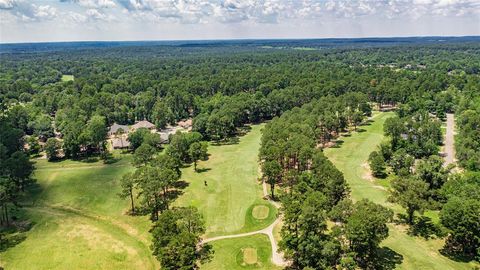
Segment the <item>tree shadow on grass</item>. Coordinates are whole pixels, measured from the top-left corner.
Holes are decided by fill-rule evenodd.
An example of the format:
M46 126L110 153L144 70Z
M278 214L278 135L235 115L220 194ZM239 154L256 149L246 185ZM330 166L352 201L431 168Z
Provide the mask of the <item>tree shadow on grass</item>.
M431 218L423 216L416 218L414 224L409 228L408 233L414 236L419 236L424 238L427 240L431 238L440 237L444 236L444 235L440 227L432 222Z
M177 189L184 189L188 187L189 185L189 183L185 181L178 181L174 183L173 187Z
M462 252L462 246L455 242L455 240L451 237L447 237L445 244L439 251L441 254L445 256L454 261L459 262L467 263L472 261L475 260L475 254L466 254Z
M239 136L243 136L247 134L247 133L251 131L252 127L250 125L246 125L238 128L237 129L236 135Z
M388 247L383 247L377 250L377 258L375 262L374 263L374 269L385 269L383 270L395 269L397 265L401 264L403 261L403 256Z
M368 119L364 121L359 125L362 126L369 126L375 121L371 119Z
M33 227L34 223L27 221L14 221L7 227L0 227L0 253L5 251L10 248L14 247L22 242L27 238L26 233Z
M197 168L196 173L202 173L207 172L211 170L211 168Z
M366 129L361 128L357 128L356 131L356 132L361 133L366 132Z
M330 147L333 148L339 148L343 145L344 141L342 140L336 140L334 145Z
M232 136L234 137L229 137L224 140L220 141L214 141L212 144L212 145L217 146L230 145L234 145L239 143L239 137L237 136Z

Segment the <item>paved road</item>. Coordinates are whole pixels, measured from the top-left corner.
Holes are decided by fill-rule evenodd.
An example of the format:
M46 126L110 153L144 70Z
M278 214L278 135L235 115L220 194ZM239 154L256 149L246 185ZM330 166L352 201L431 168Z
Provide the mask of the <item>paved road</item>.
M455 158L454 137L454 125L455 127L454 118L454 114L447 114L446 132L444 144L444 153L445 157L444 165L446 166L450 164L455 162Z
M273 264L280 266L287 266L288 262L283 259L283 253L278 251L278 245L273 235L273 231L276 225L282 220L282 216L279 216L274 222L267 227L263 229L256 231L238 234L230 235L220 236L204 239L203 238L202 243L206 243L224 239L227 239L243 237L259 234L264 234L268 236L271 244L272 253L272 257L271 259ZM268 197L268 193L266 184L267 183L263 182L263 193L264 197ZM275 207L279 208L280 204L269 199L269 202L273 204Z

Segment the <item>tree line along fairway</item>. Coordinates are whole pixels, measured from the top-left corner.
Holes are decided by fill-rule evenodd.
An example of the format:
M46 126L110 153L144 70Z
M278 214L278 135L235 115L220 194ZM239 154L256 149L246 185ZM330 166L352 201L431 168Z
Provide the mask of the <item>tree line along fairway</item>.
M393 209L397 213L403 210L397 205L387 202L388 190L373 180L367 179L368 171L365 165L369 155L381 143L384 138L383 131L383 124L387 118L392 117L393 112L375 114L371 123L367 126L362 127L366 131L353 133L350 137L339 138L344 141L340 148L329 148L325 149L325 154L344 175L351 189L351 193L352 199L356 201L365 198ZM401 262L396 268L403 269L471 269L475 267L475 263L467 263L457 262L449 259L440 254L439 250L443 247L443 240L439 239L424 240L420 237L416 237L408 235L406 226L389 224L389 237L383 242L383 246L393 250L392 256L396 256Z
M262 200L262 189L258 179L259 175L258 154L260 143L262 125L252 125L250 131L245 135L240 137L238 143L227 145L210 145L209 149L210 155L208 160L199 162L198 167L201 172L196 174L191 166L183 170L182 177L188 184L184 194L176 201L177 205L191 205L197 207L203 215L206 222L206 233L208 237L253 231L266 227L273 222L276 216L276 209L267 202ZM251 215L256 205L268 207L268 213L265 218L257 219Z

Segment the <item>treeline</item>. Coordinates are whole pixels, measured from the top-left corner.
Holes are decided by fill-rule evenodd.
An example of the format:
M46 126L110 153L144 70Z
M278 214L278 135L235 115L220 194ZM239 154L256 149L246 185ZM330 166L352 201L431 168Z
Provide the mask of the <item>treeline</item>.
M31 175L34 168L32 163L29 159L29 155L24 150L24 134L22 130L15 128L10 124L11 120L6 115L0 115L0 241L2 237L2 226L8 227L17 217L12 217L10 214L11 209L18 206L20 197L34 181Z
M411 100L398 108L395 116L386 120L384 126L384 132L389 140L381 143L378 150L371 153L369 157L369 164L373 175L382 178L386 177L389 172L394 176L391 182L389 201L397 203L405 209L406 215L399 214L399 221L405 221L410 227L409 232L416 236L430 237L434 234L438 237L447 237L442 253L457 257L461 257L468 260L480 258L480 239L477 235L480 230L478 222L479 208L478 203L480 184L478 175L470 173L452 173L453 165L445 166L443 158L439 154L439 147L442 143L441 125L438 116L444 115L439 111L436 115L428 112L433 110L428 100ZM475 118L472 119L472 112L467 105L476 104L465 102L464 95L469 92L449 93L456 97L451 100L453 106L460 115L458 123L459 136L457 136L457 145L465 146L465 142L475 133ZM423 216L425 210L440 210L440 224L432 224L429 218ZM465 149L460 147L458 156L462 156L467 152L474 155L478 153L478 149ZM460 159L460 164L467 168L476 161L469 156L468 163ZM430 223L430 229L421 228ZM466 108L461 112L462 107Z
M288 184L291 188L297 177L306 171L315 172L312 168L312 159L315 155L315 149L327 144L341 132L351 127L356 128L366 117L371 115L371 111L366 95L359 93L349 93L339 97L329 96L310 102L299 108L295 108L273 119L265 127L262 138L259 156L263 163L263 172L272 188L272 198L274 194L274 187L278 184ZM343 190L336 194L331 194L339 200Z
M351 269L358 267L374 267L378 263L377 250L379 243L388 236L387 222L391 220L393 213L389 210L366 200L353 203L348 199L349 189L342 173L323 155L322 148L341 133L356 128L372 113L366 95L359 93L349 93L338 97L327 96L286 112L280 117L275 118L266 125L263 133L259 157L261 161L264 180L270 185L272 198L275 199L275 187L281 186L283 193L281 197L283 207L284 223L281 231L282 239L279 246L285 253L286 258L292 261L294 269L323 269L339 267ZM336 225L329 230L327 226L327 221L333 221Z
M475 171L480 171L480 94L480 78L478 78L476 86L466 90L461 100L460 100L456 116L456 128L457 134L455 138L456 156L461 166L468 170Z
M5 54L0 69L0 104L23 121L17 121L15 126L36 137L47 138L53 136L53 127L67 137L80 142L79 126L87 124L93 116L105 117L106 126L115 122L122 124L131 124L138 120L146 119L160 127L190 117L195 117L195 129L210 139L221 140L235 132L237 127L245 123L265 120L279 115L288 110L329 94L338 95L354 91L367 94L370 100L382 104L403 103L412 98L419 98L432 101L429 105L434 112L451 111L450 93L474 87L479 82L474 80L480 58L474 44L451 44L444 46L410 47L399 47L340 49L305 51L246 48L232 54L232 48L186 48L180 49L160 47L130 47L95 50L62 51L49 54ZM72 82L60 82L59 74L74 74L76 79ZM95 142L86 142L91 147ZM25 106L16 107L19 102Z
M197 160L208 159L207 145L198 132L184 133L178 132L171 136L171 143L164 152L160 152L152 144L152 139L145 135L150 134L148 130L144 131L140 129L131 134L142 139L134 152L132 163L135 167L135 171L125 174L120 181L121 191L118 195L122 198L129 200L131 205L130 214L135 215L149 215L153 225L151 232L153 236L152 249L163 269L195 269L198 262L209 259L212 252L211 246L207 244L200 244L201 236L205 231L205 225L202 217L194 207L172 207L172 203L182 194L185 183L180 180L181 176L180 168L189 163L194 163L195 172Z

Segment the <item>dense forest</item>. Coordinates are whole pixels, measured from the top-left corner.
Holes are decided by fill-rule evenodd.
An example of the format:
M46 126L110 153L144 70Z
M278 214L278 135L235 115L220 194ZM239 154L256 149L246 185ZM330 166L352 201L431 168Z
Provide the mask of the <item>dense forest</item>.
M166 155L157 154L159 138L139 132L129 138L133 143L135 172L122 179L123 197L132 197L132 214L135 210L131 191L134 186L142 191L142 211L155 222L152 232L158 241L154 243L154 253L167 269L175 269L175 254L165 255L165 245L188 245L194 249L204 228L195 209L168 209L172 199L167 195L180 177L180 166L208 157L206 141L223 142L236 135L240 126L267 121L259 155L263 176L271 186L271 197L282 201L285 220L280 247L298 269L321 269L340 266L346 269L375 267L376 250L380 242L388 236L388 224L393 218L392 211L366 200L353 203L348 197L349 189L342 174L323 154L322 149L329 146L341 133L354 131L372 116L372 110L395 109L396 115L385 122L385 134L389 139L370 155L369 163L373 174L379 177L393 176L391 200L407 210L407 223L413 226L415 214L428 209L440 210L440 219L447 232L446 253L461 254L475 260L480 258L479 217L480 163L480 44L468 41L463 42L390 44L381 46L373 44L324 47L314 43L307 43L308 51L287 45L280 46L225 44L179 46L155 44L65 48L30 53L11 51L1 52L0 79L0 194L1 224L7 226L10 220L9 211L19 205L19 197L33 182L33 166L28 157L45 150L48 158L76 158L97 155L108 160L107 127L114 123L128 125L140 120L149 120L159 129L189 118L193 119L193 132L186 135L178 134L172 137ZM455 113L457 120L456 151L461 170L442 167L442 159L437 155L442 141L441 125L446 113ZM199 227L191 230L175 226L188 214ZM192 266L206 254L195 254L184 264ZM186 237L178 239L160 237L179 233ZM327 229L327 221L336 222L335 230ZM74 80L64 80L64 75L73 75ZM163 179L161 184L154 180L159 177Z

